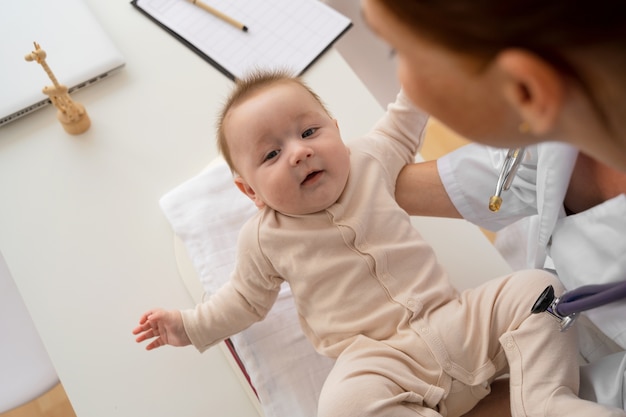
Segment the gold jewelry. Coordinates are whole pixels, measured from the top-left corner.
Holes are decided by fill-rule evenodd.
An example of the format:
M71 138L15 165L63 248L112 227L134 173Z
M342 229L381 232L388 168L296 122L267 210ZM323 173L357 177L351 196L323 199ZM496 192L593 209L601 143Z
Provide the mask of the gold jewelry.
M521 147L519 148L513 148L509 149L505 158L499 174L494 195L490 197L488 206L490 211L494 212L498 212L502 204L502 199L501 194L511 188L511 185L524 156L525 148Z
M527 121L523 121L519 124L518 128L519 132L525 134L530 132L531 131L531 127L529 123Z

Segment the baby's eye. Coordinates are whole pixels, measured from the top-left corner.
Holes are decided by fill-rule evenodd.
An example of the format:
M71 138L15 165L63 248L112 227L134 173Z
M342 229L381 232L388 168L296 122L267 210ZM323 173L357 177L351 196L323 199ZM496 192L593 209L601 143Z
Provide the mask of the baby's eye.
M302 133L302 138L305 138L310 136L315 133L315 131L318 129L314 128L310 128L306 130Z
M264 160L267 161L272 159L279 155L279 151L277 150L272 150L266 155Z

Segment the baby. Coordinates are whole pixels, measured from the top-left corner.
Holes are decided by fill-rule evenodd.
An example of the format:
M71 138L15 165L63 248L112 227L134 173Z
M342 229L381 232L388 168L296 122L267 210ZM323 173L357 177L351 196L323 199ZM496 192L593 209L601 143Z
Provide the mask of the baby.
M337 360L321 392L318 416L460 416L489 393L489 385L499 375L510 373L513 416L624 416L624 412L579 399L576 333L559 331L557 320L547 314L531 315L530 308L535 298L548 284L562 291L559 281L547 272L533 270L516 273L459 294L448 281L431 248L411 225L409 216L394 202L395 182L402 167L413 160L420 146L427 116L415 109L402 93L368 135L344 145L338 125L317 96L301 80L280 72L258 73L238 82L221 115L218 130L219 149L234 173L236 186L253 201L260 211L244 225L239 238L237 264L229 282L204 303L191 310L178 311L152 310L144 314L134 332L138 342L153 338L147 350L167 344L178 346L192 344L201 351L263 319L276 299L282 282L288 281L294 296L302 328L317 351Z

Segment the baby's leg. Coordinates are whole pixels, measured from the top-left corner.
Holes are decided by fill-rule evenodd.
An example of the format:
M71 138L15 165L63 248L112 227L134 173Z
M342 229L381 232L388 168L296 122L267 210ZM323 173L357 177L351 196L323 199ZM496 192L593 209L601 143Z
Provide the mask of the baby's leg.
M318 409L318 417L379 417L383 416L406 417L442 417L436 410L436 407L443 395L443 388L427 385L419 379L411 365L409 358L379 342L361 336L340 355L329 375L321 392Z
M592 417L615 416L626 417L623 411L608 408L578 398L579 373L576 330L575 325L566 332L560 332L558 320L547 313L532 315L530 310L535 300L547 285L553 285L558 295L564 291L557 278L546 272L538 270L517 272L501 279L490 281L474 289L463 291L458 301L452 302L432 312L427 320L442 342L429 341L441 364L449 363L447 370L453 377L469 385L475 384L505 372L508 364L510 374L511 410L513 417L532 416L571 416ZM436 347L445 345L445 352Z
M546 313L534 315L529 314L516 328L504 333L499 339L509 363L511 396L511 409L513 417L532 416L602 417L606 416L625 417L626 413L622 410L606 407L593 402L582 400L577 396L579 387L578 349L575 325L566 332L561 332L557 320ZM559 295L563 290L557 279L538 272L524 272L523 277L515 277L508 283L506 291L501 292L505 302L528 304L526 299L519 300L519 295L528 293L527 288L535 288L539 285L553 285Z

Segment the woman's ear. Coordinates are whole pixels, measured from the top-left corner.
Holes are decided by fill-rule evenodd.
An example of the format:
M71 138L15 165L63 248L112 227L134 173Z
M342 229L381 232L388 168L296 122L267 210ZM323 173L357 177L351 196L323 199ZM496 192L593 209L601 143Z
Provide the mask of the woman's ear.
M245 182L243 178L237 175L234 180L235 184L239 190L251 199L257 207L257 208L261 209L265 207L265 203L259 198L257 194L249 184Z
M564 79L556 68L535 54L521 49L508 49L500 53L496 58L496 64L504 76L503 93L505 98L520 115L520 122L528 125L531 132L535 134L544 134L552 130L563 106L564 92Z

